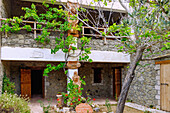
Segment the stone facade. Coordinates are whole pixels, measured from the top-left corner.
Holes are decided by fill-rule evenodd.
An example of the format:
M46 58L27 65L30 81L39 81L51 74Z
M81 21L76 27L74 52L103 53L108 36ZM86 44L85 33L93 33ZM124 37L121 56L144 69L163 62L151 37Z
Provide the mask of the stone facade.
M50 38L50 43L45 45L42 44L38 42L34 39L34 34L30 32L30 33L24 30L22 30L17 33L7 33L7 38L5 34L6 33L2 33L2 46L15 47L20 47L24 48L22 47L37 48L49 48L47 49L54 48L55 46L55 37L59 37L60 32L53 33L52 36L48 37ZM118 49L114 46L118 44L118 41L114 40L107 40L107 44L104 44L104 40L98 39L92 39L89 44L84 47L89 47L93 48L91 50L109 51L113 51L116 52L117 50ZM80 47L80 40L78 40L78 47Z
M81 67L79 68L79 72L78 72L81 77L85 76L87 77L83 80L85 80L86 84L83 88L84 88L83 93L83 95L86 97L88 93L90 97L95 98L112 98L114 97L113 92L113 68L118 67L122 67L122 79L124 79L124 71L126 67L126 64L119 64L103 63L83 63ZM93 83L94 72L93 71L94 68L102 68L101 73L102 79L102 83L98 84ZM123 80L122 81L123 83Z
M135 73L135 77L132 83L129 91L128 96L127 98L138 104L148 106L153 105L155 107L160 109L160 64L155 64L156 61L170 60L170 58L162 58L164 59L149 60L145 61L141 61L139 66L137 66ZM165 54L169 52L167 51L163 53Z
M61 71L54 71L50 73L48 77L46 77L46 82L45 80L46 84L45 82L46 86L46 98L56 98L56 94L59 92L67 92L66 88L67 86L67 78L63 71L64 70L59 70Z
M8 33L7 36L7 38L3 32L2 35L2 46L15 47L20 47L24 48L22 47L37 48L54 48L55 46L55 37L56 37L60 34L58 33L57 32L55 36L50 36L49 39L50 37L50 42L51 43L47 44L44 45L38 42L34 39L34 35L33 33L29 33L26 31L23 30L18 33Z
M160 108L160 65L155 65L155 60L150 60L146 61L141 61L135 72L135 77L133 81L129 91L128 98L129 99L138 104L148 106L152 105L155 107ZM112 98L114 97L113 90L113 67L122 67L122 85L124 80L127 67L126 69L127 64L97 63L82 63L82 65L79 69L79 74L81 77L86 76L85 80L87 85L83 87L84 89L83 96L87 96L88 93L92 98L100 98L105 97ZM0 42L1 46L15 47L19 47L24 48L24 47L35 48L54 48L55 44L55 37L59 36L59 32L56 32L54 38L54 34L48 38L52 39L49 44L45 45L38 43L35 41L33 32L28 32L23 30L17 33L8 33L6 38L5 33L1 33L1 37ZM41 67L45 68L49 62L5 62L0 60L0 90L2 86L2 79L4 72L5 72L12 82L15 82L16 88L16 93L19 94L21 93L20 84L20 68L25 67ZM61 71L51 72L48 77L45 78L45 95L47 99L53 97L54 99L57 92L66 92L67 79L62 70ZM21 2L20 0L0 0L1 13L0 17L5 17L20 16L24 14L24 11L21 10L21 7L26 7L31 5L31 2ZM94 50L105 51L112 51L116 52L117 50L115 46L119 43L117 40L106 40L107 44L104 43L104 40L98 39L92 39L86 47L90 47ZM93 74L94 76L93 68L102 68L102 84L94 84L93 81ZM159 52L160 48L158 47L154 50ZM167 51L160 54L170 53L170 51ZM80 46L80 40L78 40L78 46ZM165 58L164 60L169 60L169 58ZM11 1L13 5L10 4ZM1 95L1 89L0 92Z
M141 66L137 66L135 73L135 77L131 85L128 96L128 99L132 100L132 101L141 105L145 105L148 106L152 105L154 106L158 105L158 100L156 98L157 93L158 93L157 89L155 89L155 86L157 86L159 82L160 81L157 81L156 77L159 76L156 69L155 62L153 61L142 61L140 62Z
M85 81L86 81L86 85L82 87L84 88L83 92L83 96L87 96L88 93L90 97L95 98L112 98L114 97L113 92L113 68L116 67L122 67L122 71L126 68L125 64L113 64L107 63L109 64L101 63L82 63L82 65L79 69L79 74L81 77L86 76ZM20 77L21 77L20 73L20 69L23 68L30 68L31 70L35 70L40 68L43 70L46 66L46 65L50 63L53 65L53 64L57 65L57 63L46 62L8 62L3 61L4 69L4 70L6 74L10 79L11 81L15 83L16 89L15 94L16 92L19 96L21 94L20 81ZM59 92L67 92L66 90L67 82L67 78L64 74L63 70L59 70L61 71L53 71L47 75L49 76L47 77L45 77L45 98L56 98L56 94ZM102 84L94 84L93 81L94 74L93 72L93 68L102 68ZM124 72L122 72L122 79L124 78Z
M35 70L37 69L38 71L40 67L43 70L46 66L46 65L50 63L53 64L55 63L47 62L3 62L4 68L6 75L10 78L11 82L13 82L15 83L16 89L15 93L19 94L17 95L21 94L20 83L21 85L20 80L20 69L23 68L27 68L25 67L32 69L30 70ZM67 81L66 77L61 69L60 71L58 71L52 72L48 74L48 77L45 77L45 97L48 98L55 98L58 91L59 92L66 92L66 87ZM56 62L55 65L57 64Z
M100 37L99 39L91 39L90 43L84 47L91 47L91 50L95 50L106 51L110 51L117 52L117 48L114 46L120 43L116 40L109 40L105 41L108 43L106 44L104 43L104 39L103 41ZM78 44L80 47L81 42L80 44L80 40L78 40Z

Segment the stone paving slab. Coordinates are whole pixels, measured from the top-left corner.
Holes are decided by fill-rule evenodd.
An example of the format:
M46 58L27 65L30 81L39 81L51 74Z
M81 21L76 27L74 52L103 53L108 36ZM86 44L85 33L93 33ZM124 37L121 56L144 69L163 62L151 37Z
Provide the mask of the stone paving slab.
M126 106L131 107L138 110L145 111L149 111L153 113L170 113L170 112L167 112L160 110L148 108L144 106L133 103L129 102L125 103Z

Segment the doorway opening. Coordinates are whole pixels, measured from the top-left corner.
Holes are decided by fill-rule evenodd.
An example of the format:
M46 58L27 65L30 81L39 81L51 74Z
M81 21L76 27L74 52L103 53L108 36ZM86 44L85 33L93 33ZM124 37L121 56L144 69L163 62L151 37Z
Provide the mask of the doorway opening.
M113 68L113 97L116 101L120 95L121 89L121 68L117 67L119 68Z
M41 70L31 70L31 97L34 97L32 98L37 97L42 97L43 99L43 71Z

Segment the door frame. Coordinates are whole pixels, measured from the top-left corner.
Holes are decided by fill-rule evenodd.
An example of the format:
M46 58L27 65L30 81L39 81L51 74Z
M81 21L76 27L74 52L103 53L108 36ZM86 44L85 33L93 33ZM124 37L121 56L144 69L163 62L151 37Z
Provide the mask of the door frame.
M41 70L43 72L45 68L46 67L37 67L31 66L33 67L29 66L31 67L25 67L27 68L21 67L20 70L20 75L21 73L21 69L30 69L31 71L34 70ZM42 95L44 99L45 97L45 76L41 75L43 76L42 79ZM20 86L21 88L21 83ZM21 81L21 80L20 79L20 81ZM31 94L32 94L32 93L31 92Z

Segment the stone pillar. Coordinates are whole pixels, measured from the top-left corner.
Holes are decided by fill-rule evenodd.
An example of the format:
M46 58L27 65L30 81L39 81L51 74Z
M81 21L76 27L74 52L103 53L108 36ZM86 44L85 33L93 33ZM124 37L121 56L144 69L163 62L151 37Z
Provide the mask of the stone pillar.
M69 54L73 54L71 57L69 57L67 65L68 69L68 73L67 76L69 76L72 80L74 73L75 72L79 73L78 72L78 67L80 67L80 65L78 61L78 57L76 56L78 52L79 51L76 51L73 53L72 49L71 51L70 49ZM68 22L73 26L71 27L75 27L78 23L79 20L71 20L69 17L69 15L73 15L72 14L76 15L77 13L76 7L77 9L79 6L79 4L75 4L75 3L68 2L67 5L67 7L71 12L68 13ZM79 34L77 30L72 29L68 31L68 36L71 35L74 37L74 41L75 39L76 41L79 36ZM75 44L71 44L70 47L71 49L71 46L76 47L77 47L77 43ZM67 80L67 83L69 83L69 80Z

